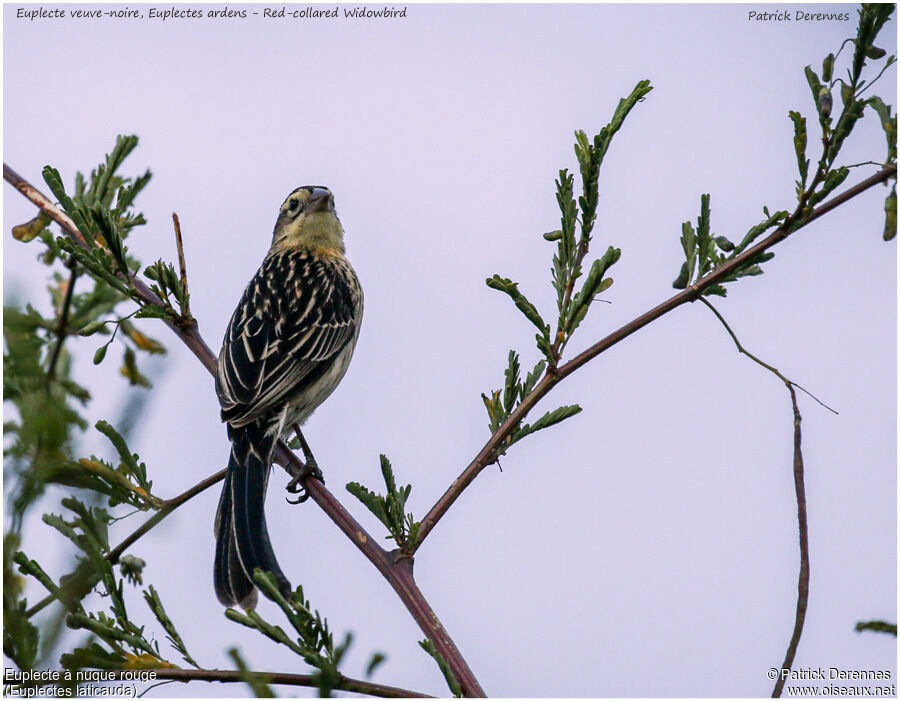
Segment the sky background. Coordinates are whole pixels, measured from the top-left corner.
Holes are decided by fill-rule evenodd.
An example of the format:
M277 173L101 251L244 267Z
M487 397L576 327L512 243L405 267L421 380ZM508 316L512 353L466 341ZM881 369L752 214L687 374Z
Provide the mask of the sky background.
M519 349L525 368L537 361L532 328L505 296L483 285L494 272L512 278L549 318L555 306L549 271L553 248L540 235L559 226L553 181L561 167L576 170L572 131L598 132L639 79L650 79L655 89L633 111L605 159L593 253L621 247L614 283L569 343L569 357L670 296L681 262L680 223L697 218L701 193L711 193L712 230L736 240L769 209L792 209L796 165L788 110L801 110L811 124L810 153L817 154L812 102L804 73L856 32L855 5L802 6L806 11L849 12L850 21L756 22L747 5L410 5L399 19L20 20L4 5L4 161L44 191L40 168L52 163L71 187L76 170L91 171L122 132L142 139L122 172L155 174L138 203L150 222L127 242L140 261L176 260L170 213L181 216L193 313L208 344L217 351L231 312L267 250L278 207L296 185L330 185L366 297L364 325L353 362L342 385L308 422L306 433L331 489L373 535L384 529L342 486L353 480L380 489L379 452L389 455L400 482L414 484L408 507L420 519L489 438L480 394L501 385L509 348ZM498 469L486 469L436 528L416 558L416 580L488 693L499 696L766 696L772 692L766 670L780 665L793 625L798 564L790 398L779 380L737 353L725 330L706 308L688 304L606 352L556 388L538 410L578 402L584 412L515 446ZM875 187L780 244L764 275L730 285L728 299L715 302L745 346L840 412L836 417L801 393L811 552L811 605L794 667L889 670L896 684L896 641L884 635L853 632L857 620L897 619L896 244L882 242L884 187ZM280 469L271 479L267 509L270 534L281 564L339 636L352 629L356 639L343 671L359 678L374 650L388 654L374 681L445 695L443 677L416 642L424 637L386 583L315 505L288 506ZM285 649L226 619L212 591L214 488L188 503L133 547L195 658L205 667L233 668L224 651L236 644L254 669L304 672L306 666ZM159 496L172 497L225 465L228 447L210 375L158 321L140 326L169 346L168 357L143 366L157 383L129 443L147 464ZM33 215L33 206L4 186L4 291L48 307L37 243L24 247L7 232ZM116 421L133 393L117 373L121 348L99 367L90 364L98 339L75 341L76 377L95 393L87 417ZM64 493L54 488L26 522L26 547L58 578L72 565L65 541L38 520ZM884 135L869 112L841 156L845 164L884 158ZM161 686L154 695L247 695L244 685ZM80 452L113 456L93 428L84 435ZM875 89L889 105L897 103L893 68ZM136 589L128 595L135 619L153 621ZM138 515L113 526L116 543L145 517ZM896 54L894 19L877 43ZM848 186L876 169L854 168ZM281 622L268 601L261 614Z

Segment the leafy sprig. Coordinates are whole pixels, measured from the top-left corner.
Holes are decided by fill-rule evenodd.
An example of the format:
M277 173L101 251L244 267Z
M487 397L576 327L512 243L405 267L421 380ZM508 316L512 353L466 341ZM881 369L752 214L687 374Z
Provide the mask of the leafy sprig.
M821 78L810 65L804 69L821 131L821 153L814 172L810 179L810 158L807 153L808 143L807 119L799 112L791 110L788 115L793 125L793 141L799 176L795 184L797 207L793 215L784 210L772 214L764 207L765 220L750 229L739 244L734 244L725 235L714 236L710 230L710 195L703 194L696 230L688 221L682 225L681 243L686 258L672 286L683 290L719 266L741 254L757 237L776 226L786 227L790 231L803 224L816 206L831 194L847 179L851 166L834 166L841 148L868 105L877 113L885 131L887 143L887 163L896 163L896 115L877 97L861 99L861 93L875 82L897 59L890 55L875 80L866 83L862 72L868 62L883 58L886 52L874 45L877 34L894 10L894 4L862 4L856 38L845 41L854 44L854 53L846 74L846 80L835 75L836 63L841 51L827 56L823 62ZM726 296L726 283L763 273L761 265L775 256L768 252L753 257L715 284L706 287L701 294ZM896 234L896 182L885 202L884 238L889 241ZM839 83L842 107L840 113L833 117L833 91Z
M407 513L405 509L407 500L411 492L411 485L397 486L391 463L385 455L380 455L381 470L386 489L385 495L379 494L356 482L351 482L346 485L346 490L358 498L385 526L401 551L411 556L415 550L419 524L411 513Z
M326 619L313 609L304 597L302 585L297 587L288 600L282 595L272 574L258 569L254 571L254 580L262 592L279 606L294 632L291 636L279 626L268 622L255 610L243 613L230 608L225 611L226 618L256 630L272 640L289 648L317 671L316 675L319 685L320 694L327 696L342 680L339 667L352 642L352 634L347 633L341 643L336 645Z

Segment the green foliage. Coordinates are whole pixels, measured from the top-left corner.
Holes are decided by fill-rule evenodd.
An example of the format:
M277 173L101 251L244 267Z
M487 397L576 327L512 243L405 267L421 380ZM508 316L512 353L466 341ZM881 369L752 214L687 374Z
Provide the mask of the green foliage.
M71 654L62 655L61 662L67 669L88 667L106 669L173 666L160 655L158 644L145 637L144 628L133 623L126 609L124 598L124 581L116 577L112 564L104 555L108 553L107 528L110 518L104 509L88 507L72 498L63 500L63 505L75 514L75 518L68 521L59 516L46 515L44 520L70 539L82 553L76 573L61 580L58 586L37 563L18 551L12 558L21 573L34 577L53 595L61 601L69 612L64 622L71 629L89 631L108 647L95 642L87 647L75 649ZM145 601L165 631L174 648L191 664L195 665L174 625L169 618L155 589L151 586L144 594ZM86 612L81 601L96 584L101 584L111 612ZM133 578L135 568L142 569L144 563L136 558L122 559L123 576ZM16 641L11 647L11 652L17 652L22 643ZM18 606L23 615L25 604L23 600Z
M195 667L199 667L187 650L183 641L174 624L166 613L161 600L153 585L143 592L144 599L156 618L167 634L167 638L172 646L179 652L187 663Z
M451 692L454 697L459 698L463 697L463 692L450 667L446 660L436 648L433 642L429 639L419 641L419 645L435 660L446 681Z
M108 423L102 420L97 422L96 429L108 438L119 455L119 464L115 467L110 463L93 455L88 458L67 461L52 470L48 470L44 478L45 482L63 484L74 487L92 490L108 497L108 506L113 507L123 503L141 510L156 509L160 507L161 501L152 495L152 481L148 478L146 465L139 460L139 456L131 452L122 436Z
M3 653L21 669L34 669L38 653L39 632L37 627L31 623L27 614L27 600L22 597L25 584L24 578L15 568L15 561L13 556L18 550L21 540L18 534L9 532L4 537L3 554Z
M525 318L537 328L536 345L542 357L523 381L520 376L519 354L511 349L503 387L481 396L488 415L488 428L494 435L533 390L545 372L555 372L566 345L587 314L593 302L614 283L607 273L621 256L621 249L609 246L601 257L592 262L585 275L582 264L590 250L599 202L599 175L601 166L615 134L619 131L632 108L653 89L648 80L639 82L628 96L620 100L610 122L590 140L583 130L576 131L574 148L581 178L581 193L576 200L574 175L562 169L556 182L556 198L561 216L559 229L542 234L544 239L556 244L551 270L552 284L556 294L557 317L555 334L551 335L551 326L513 281L496 274L485 281L487 285L508 295ZM493 456L498 458L514 443L527 435L560 422L582 410L577 406L564 406L546 413L534 423L514 426Z
M546 363L541 359L523 380L520 375L519 354L510 349L503 390L492 390L490 395L482 394L482 399L488 414L489 421L488 426L491 433L495 433L525 398L533 390L544 371ZM578 405L560 407L546 413L533 424L521 424L512 430L498 451L497 456L504 454L506 449L525 436L558 423L582 411Z
M855 629L857 632L868 631L880 632L889 634L895 637L897 636L897 624L878 620L872 621L861 621L856 624Z
M386 661L387 657L384 653L378 652L372 653L372 655L366 667L365 674L366 678L371 678L377 668Z
M3 328L5 345L4 354L3 388L8 420L4 423L5 459L17 478L11 496L11 526L14 531L20 527L22 516L32 502L42 494L46 477L66 465L73 448L74 434L88 425L75 406L84 406L90 398L89 392L70 377L71 359L56 334L57 321L45 318L29 304L24 311L12 306L4 306Z
M496 274L485 281L487 285L508 295L522 314L537 328L536 345L551 367L555 367L568 340L586 315L590 306L597 296L612 285L613 279L603 277L608 269L620 258L621 250L610 246L600 259L593 261L586 278L578 292L573 295L576 281L583 275L582 264L588 252L596 219L599 200L598 180L600 168L614 135L621 127L629 112L652 89L648 80L640 81L629 96L620 100L609 124L590 140L583 130L576 131L574 148L581 176L582 194L576 199L574 192L574 176L565 169L561 170L556 185L556 198L561 214L560 229L542 234L546 240L558 244L551 269L553 286L556 292L558 317L556 335L551 338L551 327L513 281ZM576 239L576 229L580 221L580 231Z
M271 574L257 569L254 573L254 580L262 592L279 606L293 629L295 637L286 633L280 626L269 623L253 610L243 613L230 608L225 611L226 617L247 627L257 630L270 639L289 648L317 671L316 675L321 696L328 696L342 678L338 669L352 641L352 635L348 633L340 645L335 645L326 620L321 617L318 611L314 611L304 596L302 586L298 586L289 600L284 598Z
M764 208L765 220L749 229L739 244L734 244L725 236L711 234L709 222L709 194L701 195L701 210L696 229L688 222L683 223L681 239L685 260L672 286L677 289L685 289L717 268L743 253L760 235L777 226L789 231L804 223L815 207L837 189L848 177L851 167L834 165L841 148L868 104L877 113L885 131L888 151L886 163L896 163L896 117L878 96L861 101L860 93L875 82L887 68L894 64L895 56L889 57L878 76L867 84L862 75L867 60L883 58L886 52L874 46L875 37L894 9L893 4L862 4L857 38L850 40L855 47L852 64L847 71L847 81L835 77L835 66L841 52L828 55L823 62L821 79L811 66L804 68L821 130L822 153L813 176L809 178L807 119L797 111L790 111L789 116L793 124L793 142L799 177L796 183L797 208L795 212L779 211L772 215ZM746 276L754 276L763 273L761 265L775 255L768 251L752 257L718 281L702 290L703 295L726 295L725 285ZM893 238L896 231L896 184L885 202L885 241ZM832 116L833 105L832 92L839 82L843 108L835 120Z
M108 646L108 650L95 643L88 648L81 648L61 657L62 664L69 668L87 666L109 668L168 665L160 655L158 645L145 638L144 627L133 623L126 609L124 597L124 580L117 578L111 562L106 556L109 552L108 527L111 518L106 510L98 507L92 508L73 498L66 498L61 503L75 516L69 520L55 514L46 514L43 521L67 537L80 552L78 566L74 574L63 578L56 585L36 561L30 559L21 551L12 556L21 573L34 577L56 598L60 600L69 612L65 622L69 628L87 630ZM150 594L145 593L145 599L179 651L187 656L180 638L166 615L158 596L151 586ZM102 585L112 615L102 612L86 612L81 601L98 584ZM133 558L129 563L132 578L137 559Z
M236 647L228 650L229 657L233 660L240 674L243 681L247 683L256 698L273 698L277 697L269 685L269 678L264 674L259 674L252 671L249 667Z
M896 55L887 57L875 78L868 81L864 78L864 70L870 62L875 62L885 57L886 52L873 44L878 34L895 9L893 4L870 4L861 5L856 37L847 41L855 48L846 71L846 78L837 76L836 64L845 45L835 54L829 54L823 62L821 79L810 65L805 70L818 116L821 130L822 153L813 181L807 189L805 172L798 152L801 178L798 182L797 195L800 211L797 221L802 221L816 204L821 201L846 179L849 172L846 167L834 167L842 146L864 114L867 104L876 111L884 128L888 145L886 164L896 162L896 114L892 117L890 108L877 96L862 100L862 96L896 61ZM841 111L836 117L832 116L832 95L835 89L839 89L841 100ZM795 124L795 134L799 114L791 111L790 115Z
M405 511L406 502L413 488L409 485L398 488L390 462L385 455L380 455L381 469L386 488L386 494L382 495L372 491L358 483L351 482L346 485L346 489L364 504L387 528L390 534L388 538L393 538L401 551L411 556L415 550L419 524L414 518L412 514Z
M884 205L885 215L885 224L883 234L883 240L889 241L896 237L897 229L897 205L896 182L886 200Z
M43 491L45 482L54 481L72 484L85 478L84 468L74 469L73 442L78 432L88 428L77 407L86 406L91 394L71 378L70 339L79 335L107 334L106 324L117 323L110 340L94 352L95 363L102 361L123 320L115 318L115 309L133 294L125 279L139 265L128 256L123 240L136 227L144 223L144 216L131 210L136 197L150 180L149 172L132 179L117 174L121 164L137 144L137 137L119 137L113 150L87 179L78 172L73 193L68 195L58 171L47 166L43 176L63 208L83 232L88 247L79 246L66 237L54 238L48 228L50 217L43 212L28 223L15 228L15 238L23 242L38 240L46 247L41 260L50 266L57 261L65 262L65 275L54 271L49 289L53 315L48 317L29 304L23 309L7 304L4 309L4 400L12 404L4 430L7 463L18 477L12 499L12 529L18 529L23 512ZM128 325L122 339L126 344L123 373L133 385L150 385L137 368L135 351L164 352L163 346ZM75 290L85 271L91 275L90 286ZM92 488L96 483L72 485Z
M766 219L749 230L740 243L734 244L727 237L713 234L710 227L710 194L703 194L701 198L701 205L696 230L689 221L682 224L681 243L686 259L673 285L677 289L684 289L727 261L739 255L763 233L788 217L788 212L780 211L771 216L765 209ZM711 295L726 296L725 283L734 281L742 277L760 275L762 271L760 264L774 257L774 253L766 252L755 256L721 279L720 283L708 286L702 291L702 295Z
M142 214L132 211L135 199L151 178L149 171L134 178L124 178L117 173L119 168L138 143L136 136L119 136L113 150L92 173L88 183L80 172L76 176L74 195L68 195L58 171L50 166L44 167L44 178L65 212L79 228L87 245L83 247L66 236L57 238L53 244L57 250L69 255L73 263L88 272L94 279L94 297L84 301L83 308L74 310L72 320L80 335L90 335L105 330L105 324L117 324L109 341L95 351L95 365L103 361L120 325L130 317L179 319L179 315L166 294L162 304L147 304L135 291L131 283L141 264L129 255L125 241L132 229L146 223ZM137 368L135 350L153 353L166 352L162 345L127 324L125 338L130 339L133 347L126 346L121 374L133 385L149 388L150 382ZM118 303L130 298L141 306L139 310L123 318L109 318ZM159 260L145 274L151 275L165 265ZM179 280L177 302L187 302ZM167 282L153 288L160 293L168 291Z
M187 316L186 310L189 303L189 297L179 277L176 273L173 265L160 259L145 269L144 275L154 282L150 287L157 296L163 301L163 305L153 305L154 310L164 310L168 315L178 317L180 313L174 312L173 299L179 306L181 316Z

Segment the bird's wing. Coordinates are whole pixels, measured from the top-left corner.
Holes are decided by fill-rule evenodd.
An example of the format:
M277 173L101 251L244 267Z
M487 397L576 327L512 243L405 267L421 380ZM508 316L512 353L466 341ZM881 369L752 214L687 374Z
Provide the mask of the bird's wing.
M328 368L330 362L355 335L358 323L352 288L352 271L331 261L318 259L299 251L286 251L270 256L250 282L230 322L218 361L216 385L224 420L237 426L278 411Z

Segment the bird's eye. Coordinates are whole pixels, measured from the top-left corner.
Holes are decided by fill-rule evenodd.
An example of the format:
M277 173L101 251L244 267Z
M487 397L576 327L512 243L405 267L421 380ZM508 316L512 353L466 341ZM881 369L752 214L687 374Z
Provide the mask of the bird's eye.
M299 209L300 201L296 198L291 198L289 202L289 209L291 212L295 212Z

